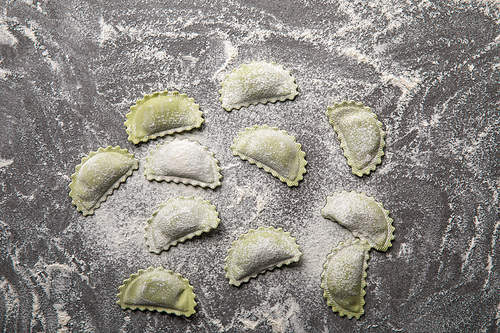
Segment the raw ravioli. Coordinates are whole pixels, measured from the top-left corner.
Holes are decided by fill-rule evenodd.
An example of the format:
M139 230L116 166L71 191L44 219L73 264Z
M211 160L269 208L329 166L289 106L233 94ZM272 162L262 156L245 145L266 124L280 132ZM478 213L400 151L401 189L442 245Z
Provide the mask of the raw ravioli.
M139 161L125 149L121 149L119 146L113 147L109 146L106 148L100 148L96 151L91 151L88 156L82 158L81 163L75 167L75 172L71 177L72 181L69 185L71 190L69 195L72 199L72 204L76 206L78 211L82 212L84 216L93 214L95 209L99 207L114 190L132 174L134 170L138 168Z
M197 186L215 188L221 184L220 180L222 177L218 163L213 154L205 147L194 141L176 139L163 145L158 145L156 150L153 150L146 159L145 174L148 180L164 181L187 184Z
M234 139L231 147L233 154L258 166L284 182L289 186L298 186L298 182L303 179L303 175L306 171L305 167L307 163L305 159L305 154L301 149L301 145L295 141L295 138L286 132L274 127L270 127L266 125L260 126L255 125L244 130Z
M385 133L382 129L382 124L378 119L376 115L371 109L353 101L349 102L345 101L341 103L335 103L334 106L329 106L326 114L329 118L330 123L336 132L339 138L341 146L354 174L360 177L375 170L377 165L381 163L381 158L384 154L385 140Z
M340 243L328 256L323 268L323 272L321 276L322 281L321 286L324 291L324 296L327 300L327 304L332 307L333 312L339 312L340 316L346 315L350 318L354 317L358 319L364 312L363 307L365 303L364 298L365 292L367 263L369 256L370 245L364 241L357 239L355 240L349 240L344 243Z
M198 104L195 104L193 98L188 98L186 94L181 94L176 91L172 92L166 91L161 92L156 92L151 95L145 95L143 99L138 100L135 105L131 107L131 111L126 115L127 119L125 123L128 140L136 144L140 142L144 142L159 137L200 127L204 120Z
M146 232L146 243L149 248L150 252L159 253L164 250L168 250L169 246L174 246L178 243L202 234L216 228L220 221L216 207L211 205L209 201L199 197L182 197L173 198L164 203L159 206L158 210L154 212L152 217L147 221Z
M118 302L122 309L128 308L133 310L138 309L142 311L146 310L171 313L179 316L182 315L188 317L196 312L194 309L196 305L193 289L188 280L170 270L166 270L162 267L155 268L150 267L146 270L139 270L137 274L132 274L129 279L125 280L123 285L119 287Z
M220 100L224 109L228 111L262 103L290 100L294 99L298 95L297 86L289 71L284 70L284 68L273 63L259 62L253 62L249 64L242 64L241 67L235 69L225 77L220 90Z
M227 271L226 278L229 278L229 283L238 286L261 273L264 273L269 270L298 261L301 255L299 247L296 243L295 238L292 238L289 232L284 232L281 228L277 229L270 227L266 228L260 227L256 230L251 230L247 233L240 236L239 239L232 243L232 248L228 251L228 255L225 260L227 265L223 268Z
M393 220L389 216L389 212L385 209L381 203L363 193L349 192L344 191L341 193L335 193L331 196L327 198L327 203L321 212L323 217L339 223L353 233L353 235L367 241L371 246L380 251L385 251L392 245L391 241L395 239L393 233L395 229L392 225Z

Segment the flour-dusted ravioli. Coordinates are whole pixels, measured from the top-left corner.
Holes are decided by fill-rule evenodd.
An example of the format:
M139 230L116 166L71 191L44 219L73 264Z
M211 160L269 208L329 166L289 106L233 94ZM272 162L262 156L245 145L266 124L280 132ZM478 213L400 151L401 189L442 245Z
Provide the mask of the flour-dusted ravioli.
M358 319L364 312L363 307L365 303L364 298L365 294L367 262L369 258L370 245L366 242L358 239L354 241L350 239L344 243L340 243L328 256L323 268L324 268L321 278L322 281L321 286L324 291L324 296L327 300L327 304L332 307L333 312L339 312L340 316L346 315L350 318L354 317Z
M181 94L177 92L162 91L164 92L156 92L151 95L146 95L132 106L130 112L126 115L127 119L125 123L128 140L136 144L140 142L144 142L159 137L200 127L204 120L198 104L195 104L193 98L188 98L186 94Z
M228 111L262 103L290 100L294 99L298 95L297 86L294 79L288 71L274 63L260 62L253 62L249 64L242 64L241 67L235 69L225 77L220 90L220 100L224 109Z
M91 151L88 156L82 158L81 163L75 167L75 172L71 177L72 181L69 185L70 191L69 195L72 199L72 204L76 206L78 211L82 212L84 216L93 214L95 209L97 209L116 188L129 177L138 166L139 162L126 149L122 149L118 146L114 147L109 146L106 148L100 148L96 151Z
M376 115L371 109L353 101L349 102L345 101L328 107L326 114L329 118L330 123L336 132L339 138L341 146L354 174L360 177L375 170L377 165L381 163L381 158L384 154L385 140L385 133L382 129L382 124L378 119Z
M164 250L168 250L169 246L174 246L178 243L202 234L216 228L220 221L216 207L211 205L209 201L199 197L185 197L182 196L170 199L166 202L161 204L158 209L147 222L145 238L150 251L158 254Z
M224 268L227 273L225 278L229 278L229 283L238 286L261 273L264 273L269 270L298 261L301 255L299 247L296 243L295 238L291 237L290 232L284 232L282 228L277 229L270 227L266 228L260 227L256 230L249 230L248 233L241 235L238 240L232 242L232 248L228 251L228 255L225 260L226 264Z
M213 154L205 147L194 141L177 139L162 145L158 145L156 150L153 150L146 159L145 169L144 173L148 180L163 181L188 184L195 186L208 187L213 189L221 184L220 180L222 177L218 163Z
M331 196L327 198L327 203L321 212L323 217L330 219L337 222L352 232L354 236L358 237L367 241L371 246L380 251L385 251L391 246L391 242L394 238L393 233L395 229L392 225L393 220L389 216L389 212L385 210L382 204L371 197L366 196L364 193L348 192L344 191L340 193L335 193Z
M150 267L146 270L139 270L138 273L132 274L119 289L118 300L117 302L123 310L128 308L133 310L138 309L142 311L146 310L171 313L179 316L182 315L188 317L196 312L194 309L196 305L193 289L188 280L170 270L166 270L162 267L155 268Z
M306 171L305 167L307 163L305 159L305 154L301 149L301 145L295 141L295 138L286 132L274 127L270 127L266 125L260 126L255 125L244 130L234 139L231 147L233 154L258 166L284 182L289 186L298 186L298 182L303 179L303 175Z

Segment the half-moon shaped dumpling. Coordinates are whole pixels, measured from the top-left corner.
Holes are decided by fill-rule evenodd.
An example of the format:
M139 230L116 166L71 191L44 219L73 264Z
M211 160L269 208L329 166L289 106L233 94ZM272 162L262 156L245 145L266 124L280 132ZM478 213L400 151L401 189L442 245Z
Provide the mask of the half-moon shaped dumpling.
M146 270L139 270L137 274L132 274L119 289L118 300L117 302L123 310L128 308L133 310L138 309L142 311L146 310L171 313L179 316L182 315L188 317L196 312L194 309L196 305L193 289L188 280L170 270L166 270L162 267L155 268L150 267Z
M194 141L177 139L162 145L158 145L156 150L153 150L146 159L145 174L148 180L165 181L178 183L189 184L194 186L209 187L213 189L221 184L220 180L222 177L218 163L213 154L205 147Z
M125 123L128 140L136 144L140 142L144 142L159 137L200 127L204 120L198 104L195 104L193 98L188 98L186 94L181 94L175 91L173 92L165 91L163 92L156 92L151 95L145 95L143 99L138 100L135 105L131 107L131 111L126 115L127 119Z
M331 197L327 197L327 203L321 212L323 217L330 219L339 223L353 233L353 235L367 241L371 246L380 251L385 251L392 245L391 242L394 238L393 233L395 229L392 225L393 220L389 216L389 212L384 209L383 205L372 198L367 196L363 193L349 192L344 191L340 193L334 193Z
M247 233L240 236L239 239L232 243L232 248L228 251L228 255L225 259L227 265L223 268L227 271L226 278L229 278L229 283L238 286L242 283L247 282L259 274L272 269L298 261L301 255L299 247L296 243L295 238L292 238L289 232L284 232L281 228L277 229L270 227L266 228L260 227L256 230L251 230Z
M385 140L384 142L385 133L382 129L382 124L374 113L368 107L364 107L362 103L350 102L345 101L328 107L326 114L329 118L330 123L336 132L339 138L341 146L354 174L360 177L375 170L377 165L381 163L381 158L384 154Z
M333 312L339 312L340 316L347 315L349 319L353 317L359 318L364 312L363 307L365 303L364 299L366 282L365 282L367 266L369 255L370 245L364 241L358 239L345 242L334 248L327 258L321 278L322 281L321 286L324 291L324 296L327 300L327 304L332 307Z
M305 159L305 154L301 149L301 145L295 141L295 138L286 132L274 127L270 127L266 125L260 126L255 125L244 130L234 139L231 147L233 154L258 166L284 182L289 186L298 186L298 182L303 179L303 175L306 171L305 167L307 163Z
M219 92L221 96L220 99L223 108L228 111L262 103L290 100L294 99L298 94L295 80L288 71L274 63L258 62L253 62L249 64L243 64L227 75L222 83L222 87Z
M145 239L150 252L159 253L164 250L168 250L169 246L174 246L178 243L192 238L217 227L220 221L216 207L210 204L210 201L197 197L184 197L179 197L170 199L166 202L161 204L158 209L147 222Z
M78 211L82 212L84 216L93 214L95 209L97 209L116 188L129 177L138 166L139 162L135 159L133 154L128 153L127 149L122 149L118 146L114 147L109 146L106 148L100 148L96 151L91 151L88 156L82 158L81 163L75 167L75 172L71 177L72 181L69 185L71 190L69 195L72 199L72 204L76 206Z

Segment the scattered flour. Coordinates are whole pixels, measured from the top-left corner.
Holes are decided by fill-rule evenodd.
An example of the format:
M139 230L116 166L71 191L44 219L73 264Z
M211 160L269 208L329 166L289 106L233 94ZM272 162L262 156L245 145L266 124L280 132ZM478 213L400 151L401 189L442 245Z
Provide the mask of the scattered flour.
M212 80L219 82L224 80L225 74L226 76L227 67L231 64L233 60L237 58L238 54L238 48L233 45L229 40L224 40L223 43L224 52L225 58L226 59L224 63L215 73L212 78Z
M182 56L183 61L184 60L189 61L194 65L199 61L199 58L191 56L192 55L185 55L187 56Z
M21 25L20 28L22 32L25 37L29 38L36 47L39 45L38 40L36 36L35 30L32 27L24 25ZM36 21L31 20L27 22L32 26L37 26L37 25Z
M412 75L405 71L400 76L396 76L392 74L386 72L382 72L381 78L381 82L384 84L388 83L400 88L402 94L399 101L409 101L408 98L412 96L411 93L415 91L419 86L422 80L418 72L417 72Z
M57 333L62 333L69 332L69 328L67 326L70 320L71 320L71 316L68 315L67 311L63 311L64 305L56 303L52 306L55 308L57 314L58 322L58 328Z
M129 316L125 316L123 319L123 323L119 331L125 333L130 331L130 329L128 329L128 327L131 321L131 317Z
M372 59L358 50L352 47L345 48L339 48L338 51L346 56L354 59L358 61L358 63L363 63L372 66L376 71L380 73L380 80L382 84L390 84L401 89L402 95L400 98L401 103L405 102L419 86L422 80L418 72L410 73L405 70L400 71L399 75L396 75L382 69L383 65L380 60L376 60Z
M0 158L0 168L6 167L12 164L15 161L12 159L4 159Z
M112 25L105 22L103 17L101 17L99 23L101 28L101 32L99 37L98 40L100 45L102 46L105 42L114 40L116 38L117 34L116 30L114 29Z
M0 17L0 45L4 45L12 47L14 47L18 42L17 38L8 30L8 28L7 24L3 23L2 24L2 20Z

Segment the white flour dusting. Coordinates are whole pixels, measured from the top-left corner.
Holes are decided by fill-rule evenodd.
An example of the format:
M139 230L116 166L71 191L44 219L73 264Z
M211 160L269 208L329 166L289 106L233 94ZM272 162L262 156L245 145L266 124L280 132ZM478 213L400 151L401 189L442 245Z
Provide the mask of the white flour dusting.
M225 61L222 66L218 69L212 77L212 81L213 80L217 82L221 82L224 78L227 72L227 69L230 64L237 58L238 54L238 48L233 45L229 40L224 40L223 43Z
M117 33L113 26L105 22L103 17L101 17L99 23L101 28L101 32L98 40L101 45L108 41L111 41L115 39L117 35Z
M10 76L12 75L12 72L9 70L4 69L0 68L0 79L5 80Z
M18 42L17 38L15 38L13 34L8 30L8 28L7 24L3 23L2 22L2 17L0 17L0 44L2 45L6 45L12 47L14 47Z
M0 158L0 168L6 167L12 164L15 161L12 159L4 159Z

